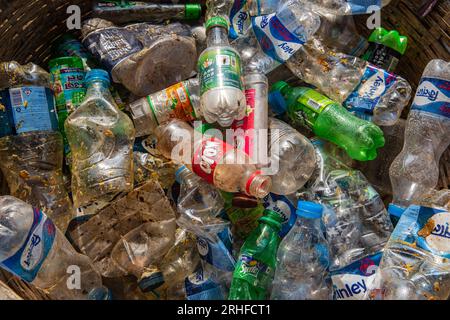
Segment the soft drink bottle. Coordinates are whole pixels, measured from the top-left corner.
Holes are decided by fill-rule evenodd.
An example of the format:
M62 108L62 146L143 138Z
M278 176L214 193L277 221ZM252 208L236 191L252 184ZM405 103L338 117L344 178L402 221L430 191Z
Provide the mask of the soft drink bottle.
M405 207L418 200L437 185L439 174L438 161L450 143L450 63L445 61L436 59L429 62L425 69L407 120L403 149L391 165L389 173L393 189L394 203Z
M273 111L278 114L287 112L292 121L308 128L314 132L317 136L328 140L338 145L347 151L348 155L354 159L361 161L374 160L377 156L377 149L384 145L384 140L383 133L380 128L371 122L360 119L349 112L339 104L326 97L313 89L305 87L298 87L292 88L286 83L281 81L273 84L270 104Z
M109 295L102 285L102 280L100 275L94 268L90 259L86 256L77 253L62 233L43 212L20 200L11 196L0 196L0 228L8 231L0 234L0 266L24 280L45 291L54 299L103 299L102 294Z
M280 241L280 238L278 234L281 229L281 219L280 215L269 210L265 210L264 216L259 219L259 225L249 236L245 241L241 249L236 267L234 272L229 295L229 300L262 300L267 299L275 271L276 263L276 255Z
M331 288L327 282L327 270L329 263L328 244L323 233L321 222L323 207L319 204L313 202L299 201L296 213L298 217L295 224L280 244L277 254L277 264L271 294L271 299L276 300L331 300Z
M206 25L207 33L207 47L200 56L198 62L198 66L200 81L200 104L203 115L206 121L210 123L217 122L224 127L229 127L235 119L241 119L245 116L246 102L243 88L241 60L238 52L228 44L228 25L225 19L218 17L213 17L207 21Z
M304 81L316 87L319 91L364 119L371 120L377 124L387 126L395 124L400 117L402 111L409 101L411 94L411 88L408 82L395 74L390 73L359 58L333 51L318 39L314 39L295 53L295 54L287 63L288 68L296 75Z
M253 165L247 155L221 140L215 137L205 136L200 133L194 134L194 129L185 122L174 118L172 121L164 125L158 126L155 132L158 142L157 148L165 157L171 159L176 162L183 163L192 171L210 183L215 185L219 189L230 192L237 192L241 191L258 198L261 198L268 194L271 186L271 181L270 177L262 175L262 172Z
M297 0L307 8L311 9L320 13L320 14L324 14L347 15L352 15L372 13L373 11L377 11L391 2L391 0L363 0L365 1L357 0L312 0L314 1L306 0Z
M279 234L282 239L294 225L297 219L296 209L298 198L295 193L287 195L278 195L273 193L269 193L266 197L263 198L263 207L279 214L282 218L282 226L281 230Z
M0 63L0 166L9 186L11 195L27 202L35 207L42 208L54 222L60 230L65 231L74 213L65 186L62 172L63 158L63 140L61 135L58 131L58 122L48 73L33 63L22 66L15 61Z
M100 69L92 69L86 76L87 91L86 98L79 108L68 117L65 123L66 132L72 155L72 189L75 207L102 207L119 194L130 191L133 186L133 160L132 153L135 131L133 124L127 115L118 109L109 91L110 80L107 72ZM90 213L87 208L85 214Z
M177 118L186 121L192 121L201 117L200 102L200 87L198 78L193 78L188 80L180 82L167 88L135 101L130 104L129 108L136 130L136 137L152 134L157 126L166 122L173 118Z

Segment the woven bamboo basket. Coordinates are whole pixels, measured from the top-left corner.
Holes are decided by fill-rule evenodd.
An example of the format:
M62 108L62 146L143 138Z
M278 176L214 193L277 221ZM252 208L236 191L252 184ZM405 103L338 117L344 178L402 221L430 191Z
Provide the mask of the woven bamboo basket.
M45 68L51 56L52 43L67 31L66 20L69 16L66 8L71 5L76 5L80 7L83 19L89 16L93 1L79 0L0 0L0 61L15 60L22 64L33 62ZM424 3L433 1L427 0L392 0L391 4L382 9L382 26L388 29L397 29L400 33L409 37L409 46L397 69L399 74L410 82L414 91L420 79L422 72L429 60L439 58L449 61L450 57L449 25L450 19L450 0L438 0L432 10L424 17L419 16ZM22 297L26 299L50 299L45 293L24 282L8 273L0 270L0 278ZM448 149L441 161L441 170L440 187L448 187L450 183L450 153ZM359 16L356 21L362 35L368 36L370 32L365 26L367 17ZM2 188L0 194L7 193L5 183L1 181ZM198 3L203 1L186 1Z

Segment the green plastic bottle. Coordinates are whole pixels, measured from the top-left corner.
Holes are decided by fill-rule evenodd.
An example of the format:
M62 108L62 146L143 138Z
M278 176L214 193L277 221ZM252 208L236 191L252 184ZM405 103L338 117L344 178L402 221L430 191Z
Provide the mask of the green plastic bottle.
M295 123L306 127L313 131L315 135L331 142L343 148L352 159L363 161L374 160L377 156L377 148L383 147L385 142L383 132L378 126L371 122L359 118L350 113L349 111L338 103L310 88L304 87L291 87L283 81L279 81L272 86L269 98L269 103L272 110L275 114L281 114L287 112L290 119Z
M385 29L380 27L375 29L370 36L368 40L370 44L366 52L362 58L367 61L375 65L388 71L394 71L402 55L404 55L408 44L408 38L399 34L397 30L388 31Z
M260 218L258 227L251 233L242 246L233 276L229 296L229 300L263 300L268 298L268 290L272 282L274 276L276 264L276 256L280 240L278 233L281 229L281 216L275 212L265 209L263 217Z

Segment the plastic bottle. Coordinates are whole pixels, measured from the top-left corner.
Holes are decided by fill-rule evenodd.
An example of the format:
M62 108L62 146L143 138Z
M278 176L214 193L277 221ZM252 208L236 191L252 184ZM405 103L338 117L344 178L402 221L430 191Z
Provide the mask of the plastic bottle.
M383 125L387 126L395 124L398 120L404 107L408 104L411 94L411 88L408 82L402 78L386 71L356 57L333 51L318 39L314 39L296 52L286 65L289 69L302 80L316 87L321 92L333 100L341 104L349 110L364 119L371 120L378 125Z
M279 234L281 238L285 237L286 235L296 222L297 216L296 214L297 198L296 194L284 195L279 195L272 193L268 193L270 194L263 198L263 207L274 212L278 213L282 218L282 227Z
M200 88L198 78L194 78L180 82L165 89L130 103L129 107L136 130L136 137L152 134L157 126L166 122L173 118L177 118L186 121L192 121L201 117L200 103Z
M201 16L202 10L200 4L170 4L152 3L136 1L122 1L121 3L108 1L95 1L93 8L93 14L100 18L106 19L115 23L144 22L162 23L167 20L177 19L178 20L196 20Z
M392 72L396 69L398 63L402 55L404 55L407 47L408 39L406 36L401 36L396 30L388 31L385 29L380 27L375 29L370 36L368 40L370 44L369 47L361 59L363 59L385 70Z
M228 300L264 300L269 296L269 292L275 271L276 263L276 255L280 241L280 238L278 234L281 229L281 219L280 215L269 210L265 210L264 216L259 219L259 225L249 236L244 243L241 249L236 267L234 272Z
M110 84L108 72L100 69L93 69L86 76L87 91L86 98L80 107L69 116L65 123L66 132L72 154L72 188L74 203L77 208L94 205L102 207L119 194L130 191L133 186L133 160L132 153L135 131L132 122L127 115L118 109L108 89ZM87 215L89 209L85 209Z
M282 241L277 253L277 264L271 294L271 299L276 300L331 300L331 289L327 282L327 270L329 263L328 244L322 232L321 221L323 211L323 207L317 203L304 201L299 201L296 213L298 217L294 226Z
M165 157L171 159L176 162L183 163L192 171L210 183L215 185L219 189L230 192L236 192L241 191L258 198L261 198L268 194L271 186L271 178L263 175L254 165L250 164L250 160L245 153L235 149L230 145L215 137L205 136L200 133L194 134L193 128L186 123L178 119L174 119L164 125L158 126L155 132L158 142L157 148Z
M199 57L198 66L200 81L200 104L203 115L206 121L210 123L217 122L224 127L229 127L235 119L239 120L245 116L246 106L246 102L243 87L241 61L238 52L229 45L227 36L228 26L226 20L220 17L213 17L207 21L206 25L207 33L207 47Z
M351 15L363 14L372 13L373 11L377 11L391 2L391 0L370 0L366 1L356 0L316 0L312 1L308 0L297 0L301 3L307 8L311 9L321 14Z
M46 211L47 215L52 219L59 229L65 231L74 214L71 202L66 191L62 172L63 158L63 140L61 135L58 131L58 122L54 102L53 94L51 90L49 74L33 63L21 66L16 61L0 63L0 166L10 189L10 194L34 206Z
M349 112L339 104L329 99L315 90L305 87L300 87L292 88L286 83L281 81L274 84L271 89L270 106L275 113L280 114L287 111L288 115L293 122L303 125L313 131L317 136L333 142L343 148L351 158L361 161L366 161L375 159L377 155L377 149L384 145L383 131L373 123L358 118Z
M101 276L94 268L89 258L76 252L61 232L43 212L20 200L11 196L0 196L0 221L1 229L9 230L0 234L0 266L22 279L43 290L54 299L104 299L104 295L108 294L102 284Z
M450 109L449 105L450 97L450 63L445 61L436 59L429 62L423 73L418 89L407 120L403 149L391 165L389 173L393 189L393 203L406 207L418 200L437 185L439 176L439 160L450 143Z

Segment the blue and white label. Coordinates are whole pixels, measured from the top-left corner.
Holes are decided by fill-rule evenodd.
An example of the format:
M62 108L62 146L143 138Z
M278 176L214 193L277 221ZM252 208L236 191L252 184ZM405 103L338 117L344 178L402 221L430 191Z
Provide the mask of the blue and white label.
M380 10L382 7L382 1L380 0L348 0L347 2L351 9L352 14L363 14L372 13L372 11L377 11L376 9Z
M332 273L331 277L333 284L333 298L336 300L360 300L364 299L366 293L373 287L377 271L382 257L382 252L366 257Z
M0 137L34 131L58 131L58 120L52 91L48 88L40 86L28 86L6 89L0 91Z
M212 265L218 269L226 271L233 271L235 267L236 262L232 254L232 238L230 229L231 228L227 227L216 236L214 241L203 237L197 237L197 247L200 255L203 260Z
M221 290L220 285L215 282L206 275L205 274L203 268L199 267L196 272L185 279L185 289L187 300L223 300L224 298Z
M231 26L230 24L229 37L235 39L239 37L244 35L249 28L251 22L249 13L245 11L245 7L247 0L235 0L231 9L229 17Z
M265 197L263 199L263 204L264 208L275 212L279 214L283 219L282 224L282 228L279 234L283 238L290 230L296 221L297 215L295 214L296 210L294 204L290 201L288 197L271 193L270 193Z
M0 263L1 266L22 279L28 282L32 282L35 278L41 267L52 247L56 233L56 229L53 223L45 214L35 208L34 211L33 223L26 240L21 248L12 256Z
M450 118L450 82L442 79L430 78L426 77L422 78L416 93L414 101L412 105L411 110L418 110L432 113L443 117Z
M372 115L375 108L383 96L396 82L397 78L395 75L377 67L369 64L366 69L360 83L356 88L349 96L344 103L344 106L352 112L367 114Z
M299 32L295 35L289 31L274 14L252 17L252 25L254 33L264 53L280 63L284 63L286 61L298 50L299 50L306 41L306 32ZM302 30L301 26L296 29L297 31Z

